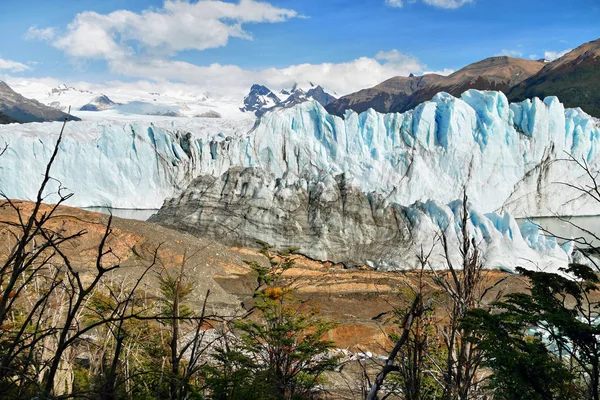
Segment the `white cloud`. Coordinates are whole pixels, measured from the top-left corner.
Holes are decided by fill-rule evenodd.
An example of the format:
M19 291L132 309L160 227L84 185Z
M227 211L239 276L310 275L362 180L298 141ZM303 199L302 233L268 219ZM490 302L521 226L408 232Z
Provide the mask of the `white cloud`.
M446 9L456 9L470 3L472 3L476 0L421 0L426 4L434 7ZM400 8L406 3L415 3L417 0L385 0L385 4L392 7L396 7Z
M529 57L530 60L538 60L539 58L537 54L530 54Z
M54 45L69 55L78 58L116 59L136 55L141 56L172 55L185 50L202 50L225 46L231 37L252 40L252 35L244 30L243 25L250 23L276 23L300 16L294 10L275 7L268 3L251 0L239 0L238 4L217 0L203 0L193 3L175 0L165 0L163 8L157 9L150 9L137 13L126 10L118 10L106 15L88 11L77 14L73 21L69 24L65 33L54 41Z
M566 49L568 50L560 51L561 52L555 51L545 51L544 54L544 58L549 60L552 61L553 61L563 56L573 50L571 49Z
M39 29L35 26L31 26L28 30L25 35L25 39L32 40L50 41L54 39L56 35L56 29L51 27L47 28Z
M472 3L476 0L422 0L427 4L436 7L440 8L449 9L454 9L459 8L467 4Z
M375 85L389 77L421 72L425 67L420 61L395 50L377 53L376 58L362 57L348 62L294 65L284 68L267 68L259 70L250 70L233 65L211 64L202 66L172 59L179 53L185 50L199 51L226 45L231 37L251 39L251 35L242 26L248 23L275 23L301 16L294 10L279 8L268 3L251 0L239 0L237 4L218 0L201 0L194 3L176 0L166 0L161 9L150 9L137 13L121 9L106 15L93 12L83 12L77 15L62 34L57 36L52 44L78 63L93 59L105 60L111 72L131 78L147 79L157 82L182 82L200 87L209 91L239 95L247 92L252 83L262 83L274 89L290 87L296 82L315 82L341 95ZM41 38L40 30L34 27L30 30Z
M396 7L398 8L403 7L403 0L385 0L385 3L390 6L392 7Z
M388 51L380 51L376 54L375 59L380 60L387 62L400 62L412 59L408 56L395 49Z
M365 88L371 87L391 77L400 75L406 76L410 73L420 73L426 67L415 59L408 59L401 63L383 63L373 58L363 57L344 63L300 64L282 68L267 68L259 70L251 70L232 65L213 64L208 66L200 66L179 61L157 60L150 62L142 62L134 60L114 65L124 76L140 79L135 81L114 81L101 84L83 81L66 83L70 86L102 93L107 88L122 91L164 92L181 93L211 93L211 97L218 98L226 97L238 100L248 93L250 86L254 83L263 84L274 90L292 87L294 83L306 84L310 82L321 85L327 90L341 96ZM51 78L24 78L7 75L2 75L0 70L0 79L12 85L21 85L25 82L42 84L46 86L55 87L66 82ZM434 73L447 74L454 71L445 70Z
M509 50L503 49L502 51L495 55L495 56L499 56L518 57L522 57L523 55L524 54L520 51L516 50Z
M0 57L0 70L7 70L14 73L23 72L31 69L32 68L22 63L17 62L9 60L1 59Z
M213 64L208 66L198 66L187 62L166 60L143 61L134 59L114 61L110 63L112 70L130 77L145 78L152 79L156 81L177 81L200 86L205 90L227 94L239 95L247 92L250 86L254 83L264 84L273 89L289 88L296 82L313 82L321 85L330 90L342 95L375 85L393 76L404 75L421 72L425 67L421 62L413 58L405 56L395 61L381 62L373 58L363 57L343 63L302 64L294 65L284 68L267 68L259 70L250 70L232 65Z
M207 66L198 66L187 62L165 60L141 61L133 59L113 64L113 68L118 68L124 76L141 78L136 81L115 81L103 83L79 82L67 82L69 86L101 93L117 93L156 92L183 95L209 93L212 99L231 99L238 101L246 94L253 83L263 84L274 90L289 89L297 82L306 87L308 82L322 85L327 91L340 96L376 85L391 77L400 75L407 76L410 72L419 73L426 67L414 58L406 58L401 62L381 62L373 58L363 57L344 63L300 64L282 68L267 68L259 70L250 70L231 65L214 64ZM52 78L24 78L0 74L0 80L4 80L16 90L33 97L35 93L47 92L43 87L56 87L65 82ZM453 71L445 70L436 73L446 74Z
M435 71L424 71L421 73L422 75L427 74L434 74L446 76L450 75L456 71L453 69L446 68L446 69Z

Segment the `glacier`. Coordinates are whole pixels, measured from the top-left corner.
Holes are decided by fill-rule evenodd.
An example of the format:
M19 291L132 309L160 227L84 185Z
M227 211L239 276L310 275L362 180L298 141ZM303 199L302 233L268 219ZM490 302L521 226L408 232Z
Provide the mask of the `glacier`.
M465 189L469 196L471 232L485 248L485 261L500 268L518 264L517 256L553 270L566 263L574 249L563 248L527 223L519 226L512 217L534 217L558 215L600 215L600 204L575 188L589 184L589 178L568 156L585 163L598 172L600 129L599 122L579 109L565 109L557 98L535 99L510 104L503 93L469 90L458 99L443 92L413 110L400 114L381 114L372 110L359 114L349 111L341 118L329 114L315 100L264 114L261 118L227 119L144 117L139 121L121 120L68 122L52 173L53 179L44 200L54 202L59 186L74 192L67 206L154 209L164 205L155 220L164 224L227 239L237 227L240 234L231 238L244 243L257 238L276 244L298 246L309 256L349 263L359 261L383 268L399 268L413 265L416 246L435 246L432 233L456 220L457 200ZM62 125L58 122L0 126L0 142L5 141L9 148L0 158L0 190L9 198L33 200Z
M68 205L84 207L159 208L165 199L179 194L195 177L206 174L220 176L232 167L259 167L272 175L289 183L321 181L326 176L346 175L351 186L386 196L390 202L407 205L432 199L445 204L460 197L464 187L475 207L482 212L509 212L516 217L563 215L600 215L599 204L564 184L584 185L587 178L578 167L564 159L570 154L597 170L600 134L599 123L579 109L565 109L556 97L510 104L502 93L468 90L459 99L443 93L403 114L380 114L372 110L359 114L347 112L344 119L329 114L315 101L264 114L261 119L213 120L198 118L149 119L144 121L69 122L53 173L53 177L75 193ZM0 126L0 138L10 147L0 159L0 188L10 198L33 199L42 173L60 130L58 123Z

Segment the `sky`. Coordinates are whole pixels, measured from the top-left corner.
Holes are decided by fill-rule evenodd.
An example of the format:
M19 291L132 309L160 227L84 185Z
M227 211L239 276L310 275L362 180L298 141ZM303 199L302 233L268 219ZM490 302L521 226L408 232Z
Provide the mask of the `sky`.
M243 0L0 0L0 79L77 84L88 87L115 84L167 86L172 85L187 86L215 92L230 93L246 92L252 83L260 83L276 89L292 86L294 82L314 82L340 95L374 85L393 76L431 72L450 73L468 64L490 56L501 55L535 59L544 58L552 59L581 44L600 37L600 2L596 0L275 0L264 1Z

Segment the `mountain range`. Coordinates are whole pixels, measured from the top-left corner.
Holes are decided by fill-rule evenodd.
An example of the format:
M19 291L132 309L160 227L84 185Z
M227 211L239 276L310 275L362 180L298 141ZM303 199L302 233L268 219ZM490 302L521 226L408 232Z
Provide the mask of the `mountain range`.
M511 88L537 73L545 66L545 62L501 56L488 58L469 65L447 76L435 74L426 74L422 76L394 77L374 87L342 97L325 108L332 114L343 115L347 108L359 112L372 108L379 112L404 112L414 108L425 101L431 100L438 92L446 92L458 98L466 90L472 89L501 91L506 94Z
M277 94L270 89L263 85L255 84L251 87L249 94L243 99L243 106L239 109L243 112L249 112L253 113L258 117L269 111L279 108L288 108L306 101L313 100L317 101L324 107L336 101L336 97L325 91L321 86L310 83L310 88L306 90L303 89L296 84L289 90L282 90Z
M589 114L600 118L600 39L597 40L584 44L551 63L546 64L539 72L512 88L508 94L511 101L519 101L533 97L542 97L550 95L557 96L568 108L579 107Z
M288 90L274 91L263 85L254 84L243 100L241 108L232 101L223 102L208 98L206 94L166 95L158 93L130 93L123 96L123 91L113 90L118 99L114 101L106 95L63 85L52 88L44 88L31 84L16 88L19 94L4 82L0 82L0 123L56 121L64 119L68 105L73 105L73 111L113 111L113 114L203 117L221 115L228 117L242 113L259 117L268 111L291 107L306 101L316 100L331 114L343 116L348 109L360 113L371 108L382 113L408 111L433 98L437 93L445 92L457 97L469 89L502 91L512 103L522 101L528 98L557 96L567 108L579 107L592 116L600 117L600 39L582 45L554 61L542 60L529 60L504 56L491 57L471 64L447 76L432 73L419 76L414 75L393 77L373 87L337 98L321 86L310 82L302 87L297 84Z
M600 117L600 38L581 46L551 62L544 60L529 60L504 56L492 57L469 65L447 76L428 74L422 76L394 77L374 87L356 92L342 97L325 107L329 113L342 116L348 108L359 113L371 108L379 112L404 112L414 108L425 101L431 100L437 93L446 92L457 97L469 89L501 91L507 95L510 101L520 101L534 97L557 96L569 108L579 107L591 115Z

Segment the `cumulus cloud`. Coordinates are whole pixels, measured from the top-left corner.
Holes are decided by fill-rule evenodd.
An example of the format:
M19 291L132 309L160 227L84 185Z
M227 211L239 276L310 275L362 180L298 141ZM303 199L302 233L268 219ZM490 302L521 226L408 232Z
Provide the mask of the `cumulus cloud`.
M32 68L22 63L17 62L9 60L1 59L0 57L0 70L6 70L14 73L23 72L31 69Z
M208 66L200 66L185 62L168 60L158 60L144 61L133 59L115 61L111 63L111 69L126 76L142 78L150 78L157 81L177 81L200 86L206 90L228 94L238 95L246 92L251 84L256 83L264 84L273 89L289 88L295 83L315 82L340 95L352 92L375 85L393 76L404 75L421 72L425 67L420 61L414 58L405 56L394 61L382 62L373 58L363 57L343 63L300 64L282 68L267 68L259 70L250 70L231 65L212 64Z
M470 3L472 3L476 0L421 0L426 4L434 7L446 9L456 9ZM415 3L417 0L385 0L385 4L392 7L403 7L405 3Z
M137 13L126 10L120 10L105 14L90 11L79 13L68 26L65 33L52 43L67 54L76 58L101 59L114 59L138 55L172 55L185 50L202 50L225 46L232 37L252 40L251 34L244 30L244 25L250 23L276 23L285 21L298 16L297 11L276 7L268 3L251 0L240 0L238 4L217 0L202 0L195 3L175 0L166 0L161 9L150 9Z
M33 40L50 41L54 39L56 35L56 29L51 27L47 28L39 29L35 26L31 26L28 30L25 35L25 39L29 40Z
M544 58L548 60L553 61L565 55L574 49L566 49L568 50L560 51L545 51L544 54Z
M40 39L53 36L52 44L78 63L87 60L105 60L111 72L132 78L149 79L158 82L184 83L199 86L207 90L223 93L245 93L252 83L266 84L274 89L289 87L296 82L315 82L339 94L344 94L377 84L393 76L421 72L425 67L420 61L395 50L378 53L375 58L363 57L340 63L300 64L283 68L245 69L235 65L212 64L208 65L198 65L174 59L176 55L185 50L201 51L206 49L225 46L232 37L252 40L252 35L243 28L246 23L277 23L301 16L294 10L276 7L268 3L252 0L240 0L236 3L214 0L202 0L195 2L175 0L165 0L163 7L158 9L153 8L137 13L122 9L108 14L87 11L78 14L60 35L53 28L39 29L32 26L30 36Z

